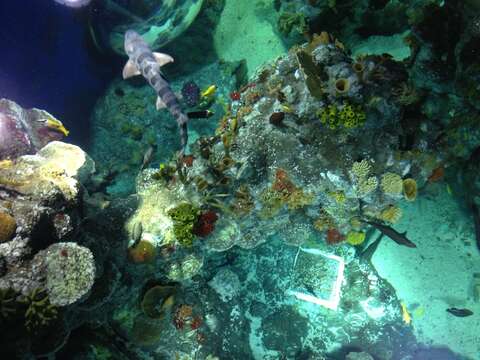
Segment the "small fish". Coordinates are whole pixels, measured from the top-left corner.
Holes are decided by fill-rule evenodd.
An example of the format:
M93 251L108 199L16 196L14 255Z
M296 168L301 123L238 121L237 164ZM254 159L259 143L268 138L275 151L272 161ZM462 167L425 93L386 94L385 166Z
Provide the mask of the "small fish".
M405 324L410 325L410 324L412 320L411 316L409 313L405 303L402 302L401 304L402 318Z
M204 110L202 111L197 111L189 112L188 111L187 116L189 119L204 118L208 118L214 115L214 113L210 110Z
M461 309L453 307L454 308L449 308L445 310L456 317L467 317L473 315L473 313L471 310L467 309Z
M398 244L401 245L413 248L416 248L416 245L412 242L406 237L406 232L402 233L401 233L397 231L391 227L383 224L371 221L361 220L361 221L370 225L374 227L378 230L383 234L390 238Z
M294 111L291 107L285 104L282 104L281 107L283 111L283 112L288 113L293 113Z
M449 195L452 195L452 189L451 187L447 182L446 186L446 190Z
M215 94L216 90L217 89L215 85L211 85L201 93L201 96L204 97L209 97Z
M142 164L140 170L143 170L151 161L152 160L155 148L154 146L150 146L144 154Z
M133 242L132 247L136 246L140 241L143 233L143 227L142 222L136 222L133 227L132 232L132 236Z

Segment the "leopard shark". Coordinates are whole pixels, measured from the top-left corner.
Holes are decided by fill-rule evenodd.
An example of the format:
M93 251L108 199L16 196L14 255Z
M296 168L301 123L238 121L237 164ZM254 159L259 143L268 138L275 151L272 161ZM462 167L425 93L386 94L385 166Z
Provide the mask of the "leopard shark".
M176 121L179 128L181 144L181 155L183 155L187 146L188 138L187 124L189 117L182 111L176 96L161 71L161 67L175 60L169 55L156 52L152 52L147 43L138 33L133 30L128 30L125 34L125 38L124 43L125 51L129 58L123 70L122 74L124 79L139 75L143 76L158 95L156 104L157 110L163 108L167 108Z

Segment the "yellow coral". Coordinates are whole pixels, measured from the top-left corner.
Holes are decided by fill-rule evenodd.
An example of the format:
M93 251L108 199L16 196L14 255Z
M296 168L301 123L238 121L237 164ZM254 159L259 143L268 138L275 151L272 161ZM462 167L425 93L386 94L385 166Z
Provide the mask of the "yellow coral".
M326 211L322 209L320 212L319 217L314 223L314 225L315 229L321 232L326 231L331 228L335 228L335 224L333 218Z
M333 191L335 192L330 192L328 195L334 199L338 204L342 204L345 203L346 199L346 196L344 192L342 191Z
M301 189L297 188L292 192L288 198L287 202L289 210L293 210L298 209L308 205L312 204L314 198L313 194L307 193L306 193Z
M357 193L358 195L362 197L367 195L376 190L377 186L378 186L378 182L377 178L372 176L367 179L364 179L360 181L358 186Z
M362 244L365 241L366 235L364 232L351 231L347 234L346 239L347 243L354 246Z
M391 195L396 195L401 194L403 187L403 182L401 176L397 174L389 172L388 172L383 175L381 182L381 187L384 193Z
M401 218L402 214L402 210L397 206L393 205L389 205L381 211L378 217L382 220L386 222L393 223L391 224L395 223Z
M372 167L368 160L363 159L359 162L354 162L351 170L357 181L361 181L361 180L366 178L370 172Z
M417 184L415 180L411 178L410 178L403 180L403 192L404 196L407 201L413 201L416 199L417 195Z

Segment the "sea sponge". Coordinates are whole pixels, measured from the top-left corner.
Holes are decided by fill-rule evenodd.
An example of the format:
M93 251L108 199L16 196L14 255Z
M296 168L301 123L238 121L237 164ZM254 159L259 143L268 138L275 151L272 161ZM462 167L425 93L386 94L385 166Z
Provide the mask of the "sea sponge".
M416 181L412 178L408 178L403 181L403 192L404 196L407 201L413 201L416 199L417 195L417 185Z
M354 246L362 244L365 240L366 236L366 233L363 232L351 231L347 234L346 239L347 243Z
M403 182L401 176L397 174L389 172L387 172L382 176L381 183L381 187L384 193L390 195L397 195L402 193L403 186Z
M383 221L388 222L393 224L395 223L401 218L402 214L402 210L397 206L393 205L389 205L381 211L378 217L380 219Z
M151 318L158 319L165 315L165 312L173 305L174 299L174 295L176 291L176 286L168 286L156 285L149 289L144 295L141 303L141 307L144 314Z
M335 88L336 92L338 95L342 95L348 92L350 88L350 83L348 79L346 78L340 78L335 81Z
M134 263L147 263L153 261L156 255L156 250L154 245L150 241L141 240L137 244L133 246L128 249L128 256L130 260Z
M358 196L363 197L370 194L371 192L375 191L378 185L378 181L376 177L372 176L359 182L358 186L357 191Z
M366 178L370 172L372 168L372 166L368 160L364 159L360 161L358 161L353 163L351 170L356 180L358 181Z
M72 242L66 242L64 243L57 243L50 245L47 249L47 254L45 259L46 267L46 286L48 293L50 302L54 305L59 306L65 306L74 303L87 293L93 285L95 277L95 264L92 252L87 248Z
M0 211L0 243L2 243L11 240L16 230L16 222L14 218L6 212Z

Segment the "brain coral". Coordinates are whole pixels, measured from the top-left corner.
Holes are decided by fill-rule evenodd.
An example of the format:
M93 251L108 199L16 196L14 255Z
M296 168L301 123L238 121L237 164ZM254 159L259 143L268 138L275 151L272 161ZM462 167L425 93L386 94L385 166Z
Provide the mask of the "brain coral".
M75 302L88 292L94 283L95 273L95 265L93 255L89 249L72 242L66 242L64 243L55 243L47 248L47 254L45 259L46 265L46 276L47 280L46 285L50 301L53 305L60 306L65 306Z
M397 174L389 172L386 172L382 177L381 183L381 187L384 193L391 195L397 195L402 193L403 186L403 182L401 177Z

